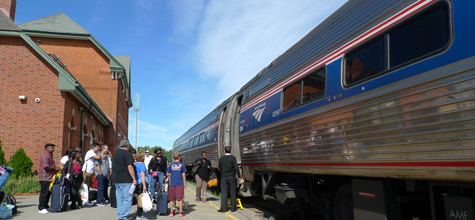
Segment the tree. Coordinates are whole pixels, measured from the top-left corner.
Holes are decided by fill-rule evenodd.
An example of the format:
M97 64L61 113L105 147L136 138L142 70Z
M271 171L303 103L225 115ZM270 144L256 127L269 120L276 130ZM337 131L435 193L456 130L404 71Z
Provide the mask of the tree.
M2 148L1 139L0 142L0 165L7 165L7 162L4 155L5 155L5 154Z
M170 163L174 161L173 157L172 150L170 150L162 149L162 155L166 157Z
M32 167L33 165L32 161L25 152L23 148L19 148L12 157L9 163L9 166L13 167L14 170L12 174L15 176L26 176L31 175L32 171Z

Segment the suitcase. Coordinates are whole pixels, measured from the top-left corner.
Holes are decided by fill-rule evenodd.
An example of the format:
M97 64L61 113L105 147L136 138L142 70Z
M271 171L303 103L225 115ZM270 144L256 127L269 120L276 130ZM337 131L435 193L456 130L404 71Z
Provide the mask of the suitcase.
M110 194L109 192L110 196L109 195L110 199L110 201L109 199L112 208L117 208L116 192L116 188L114 183L111 183Z
M51 212L61 212L66 210L70 195L70 186L68 185L53 185L51 189L51 203L50 208L51 206Z
M89 189L88 200L91 202L97 200L97 189L91 188Z
M157 207L157 211L158 215L167 215L168 213L168 192L159 192L157 198L157 204L156 202Z

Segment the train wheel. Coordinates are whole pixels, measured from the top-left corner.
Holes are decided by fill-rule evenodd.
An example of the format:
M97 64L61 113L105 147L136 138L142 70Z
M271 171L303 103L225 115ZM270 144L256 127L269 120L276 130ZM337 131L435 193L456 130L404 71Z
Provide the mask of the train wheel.
M350 184L344 184L339 187L339 188L336 193L335 198L333 212L334 210L334 219L337 220L354 220L353 206L352 193L352 188Z

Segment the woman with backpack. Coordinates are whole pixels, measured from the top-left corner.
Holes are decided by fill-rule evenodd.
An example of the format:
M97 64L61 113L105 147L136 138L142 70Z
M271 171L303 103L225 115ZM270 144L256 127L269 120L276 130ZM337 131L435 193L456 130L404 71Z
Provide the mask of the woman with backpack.
M70 152L69 159L64 165L62 172L62 176L69 177L70 182L71 196L71 209L82 208L82 201L80 197L80 187L83 182L83 178L81 156L81 148L78 147Z

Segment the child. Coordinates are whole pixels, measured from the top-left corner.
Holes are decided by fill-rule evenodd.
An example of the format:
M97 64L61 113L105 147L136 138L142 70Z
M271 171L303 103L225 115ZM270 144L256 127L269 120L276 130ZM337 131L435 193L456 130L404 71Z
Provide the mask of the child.
M70 159L65 163L61 174L65 177L69 174L70 185L71 193L71 209L76 209L82 207L82 202L79 191L82 183L83 183L83 176L81 168L82 168L81 157L81 149L78 147L71 151L69 157Z
M186 215L183 211L183 206L184 192L186 181L186 167L181 161L180 163L181 155L179 152L174 152L173 159L174 157L174 162L170 164L167 170L167 175L170 179L170 184L168 198L170 202L170 206L171 208L169 216L173 217L175 214L173 209L175 200L179 201L179 212L180 212L179 216L182 217Z
M137 200L140 194L147 191L147 184L148 180L146 174L147 170L144 163L144 157L145 159L144 153L141 152L136 155L136 162L134 166L135 172L135 176L137 181L137 185L134 193ZM136 219L145 219L142 215L143 211L143 208L137 206Z

